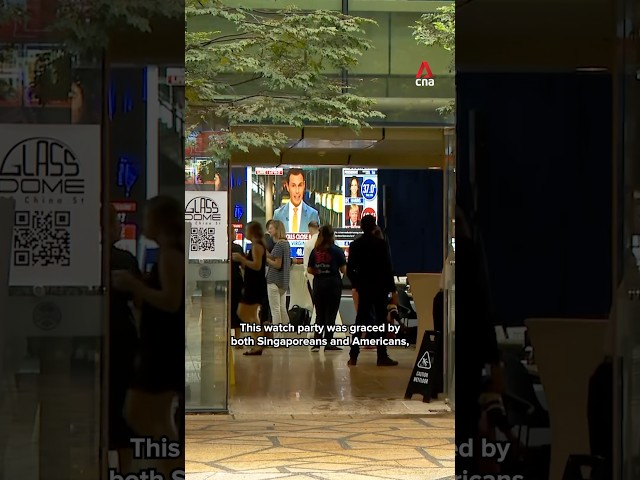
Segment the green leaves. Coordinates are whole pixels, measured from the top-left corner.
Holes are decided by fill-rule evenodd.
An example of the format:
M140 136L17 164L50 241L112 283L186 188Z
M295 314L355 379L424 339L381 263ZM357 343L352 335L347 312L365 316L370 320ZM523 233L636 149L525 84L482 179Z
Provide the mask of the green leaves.
M423 14L420 19L416 21L414 25L410 27L413 31L414 39L420 44L431 46L437 46L453 52L455 51L455 4L439 7L435 13Z
M439 7L435 13L423 14L420 19L410 26L413 32L413 37L419 44L444 48L446 50L452 52L452 58L449 68L450 73L455 73L455 4L451 4L443 7ZM443 115L449 115L455 111L455 105L453 102L446 106L438 108L439 113Z
M186 40L185 75L188 123L195 126L202 122L223 126L269 124L301 127L307 124L340 125L356 129L368 126L367 121L373 118L383 118L382 114L374 110L372 100L359 97L341 84L340 71L356 64L364 51L372 47L364 35L364 26L376 22L331 11L300 11L293 8L270 12L227 7L219 0L189 1L185 14L187 25ZM221 136L229 138L211 149L213 154L226 158L235 150L244 151L249 147L268 147L277 149L286 139L270 128L259 135L252 134L245 137L229 131ZM207 18L211 26L209 31L202 31L203 20ZM197 17L198 31L189 27Z

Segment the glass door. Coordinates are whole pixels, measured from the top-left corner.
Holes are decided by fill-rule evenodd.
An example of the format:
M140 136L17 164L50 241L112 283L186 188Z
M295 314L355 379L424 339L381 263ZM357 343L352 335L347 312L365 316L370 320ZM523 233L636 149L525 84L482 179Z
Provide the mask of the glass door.
M228 412L229 344L228 314L230 310L229 299L229 207L229 169L227 164L206 156L206 147L213 132L201 132L207 139L187 145L185 172L185 208L186 234L185 243L188 253L186 257L185 373L186 411Z
M617 211L616 246L617 250L615 279L618 286L616 297L615 334L616 341L615 368L617 383L616 393L619 397L614 404L619 409L616 413L614 451L615 478L640 478L640 231L640 152L637 141L640 131L637 106L640 86L639 77L640 67L637 31L639 23L638 14L634 9L634 1L620 0L620 7L618 48L617 103L618 143L620 147L617 157L616 179L617 183Z
M446 238L443 273L444 277L445 319L445 334L443 340L443 346L445 354L445 364L444 368L445 382L445 390L447 401L454 410L455 408L455 222L456 174L455 151L455 128L446 128L445 133L445 163L444 167L445 215L445 232Z

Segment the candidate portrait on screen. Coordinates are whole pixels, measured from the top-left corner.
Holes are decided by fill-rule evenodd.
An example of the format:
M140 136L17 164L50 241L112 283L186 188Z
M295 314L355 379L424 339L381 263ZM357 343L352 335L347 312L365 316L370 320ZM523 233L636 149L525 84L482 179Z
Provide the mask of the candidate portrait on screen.
M345 192L345 196L351 198L362 198L361 188L362 178L360 177L353 176L346 178Z
M318 211L303 201L306 188L305 178L303 170L298 168L293 168L288 171L285 181L285 187L289 195L290 201L276 209L272 219L283 222L287 233L308 232L308 224L313 221L320 224L320 220Z
M361 209L359 205L352 204L345 206L345 226L353 228L360 226L361 222Z

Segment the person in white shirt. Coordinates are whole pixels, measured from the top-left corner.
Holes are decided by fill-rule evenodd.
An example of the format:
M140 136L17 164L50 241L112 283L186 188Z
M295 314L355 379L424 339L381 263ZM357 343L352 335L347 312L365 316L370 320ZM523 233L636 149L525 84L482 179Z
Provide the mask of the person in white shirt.
M303 262L305 274L307 281L307 286L312 297L313 298L312 292L313 276L312 274L308 273L308 269L309 261L311 253L314 248L318 238L319 232L319 223L315 221L311 221L308 225L308 229L311 236L304 244L304 258Z

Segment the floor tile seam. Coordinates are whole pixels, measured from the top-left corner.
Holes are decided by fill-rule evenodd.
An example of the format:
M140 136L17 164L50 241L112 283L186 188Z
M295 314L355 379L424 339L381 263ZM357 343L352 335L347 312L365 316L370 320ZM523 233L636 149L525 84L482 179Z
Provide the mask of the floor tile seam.
M261 453L265 451L267 451L273 448L273 446L268 446L270 447L263 448L259 448L259 449L252 452L250 452L234 455L220 459L215 460L215 462L227 461L228 459L232 459L239 456L246 455L253 455Z

